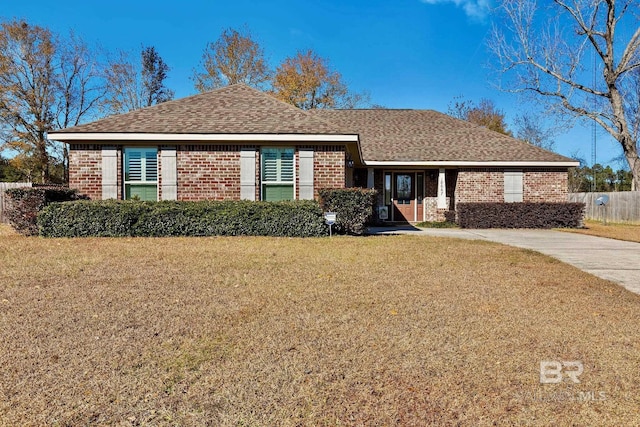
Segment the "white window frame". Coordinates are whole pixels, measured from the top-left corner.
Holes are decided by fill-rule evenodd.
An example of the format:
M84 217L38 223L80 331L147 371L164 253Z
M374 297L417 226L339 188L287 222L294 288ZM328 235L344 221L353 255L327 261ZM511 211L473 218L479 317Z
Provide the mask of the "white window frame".
M131 147L124 147L123 152L122 172L123 180L123 199L126 199L126 186L131 184L136 185L156 185L156 200L158 199L159 193L159 179L158 181L159 173L158 147L139 147L133 146ZM128 156L127 152L135 151L148 152L153 150L155 152L156 160L156 181L140 180L126 180L126 173ZM141 155L141 177L147 178L146 168L147 166L146 157Z
M297 188L296 183L297 179L296 158L296 154L297 150L293 147L287 146L278 146L276 147L268 146L265 147L261 147L260 152L260 200L264 200L265 195L264 190L265 184L267 185L271 184L276 185L287 185L291 184L293 189L293 200L297 200L296 193ZM293 172L292 175L292 181L284 181L280 180L276 181L266 181L264 178L264 150L293 150L292 165Z

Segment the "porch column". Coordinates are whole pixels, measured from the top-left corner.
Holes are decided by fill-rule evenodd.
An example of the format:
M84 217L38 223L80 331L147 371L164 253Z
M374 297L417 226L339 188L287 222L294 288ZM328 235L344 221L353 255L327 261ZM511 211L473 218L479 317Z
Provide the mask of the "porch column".
M177 200L177 168L176 147L162 147L161 150L161 194L162 200Z
M437 209L447 209L446 196L446 176L444 167L439 169L438 181L437 204Z
M242 148L240 154L240 199L255 201L256 195L256 148Z
M117 147L102 147L102 200L113 199L118 199L117 192L118 186L117 177L118 173L117 162Z
M367 171L367 188L371 188L370 189L374 188L374 168L368 168Z

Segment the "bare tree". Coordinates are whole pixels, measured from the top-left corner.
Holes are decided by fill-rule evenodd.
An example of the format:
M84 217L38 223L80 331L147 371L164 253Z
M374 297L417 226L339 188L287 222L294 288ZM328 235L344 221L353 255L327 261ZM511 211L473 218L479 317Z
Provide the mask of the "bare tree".
M640 181L640 161L631 123L635 120L632 99L627 89L635 70L640 69L640 29L637 16L637 2L632 0L621 1L611 0L553 0L548 7L538 7L536 0L504 0L499 8L499 18L503 20L495 25L490 46L497 59L498 69L505 83L503 89L514 92L531 94L551 111L594 121L619 142L636 184ZM630 31L626 38L623 29Z
M94 59L98 56L95 51L89 48L82 39L71 33L68 39L59 46L60 64L58 70L56 82L57 93L55 111L55 124L58 129L62 129L80 124L84 120L97 117L99 104L106 93L106 86L103 80L103 66ZM68 168L69 164L68 145L63 143L61 148L64 173L64 181L68 183Z
M106 71L106 79L108 89L104 104L109 112L115 114L123 113L165 102L173 98L174 92L165 86L165 81L169 68L157 52L153 46L141 48L139 64L131 59L129 53L120 51L116 59L110 61Z
M101 65L95 59L96 55L82 39L71 33L68 38L62 38L46 28L30 24L24 21L15 20L0 23L0 136L0 150L7 149L16 154L8 161L25 176L37 182L49 182L53 179L66 180L66 168L68 164L68 151L65 145L59 145L47 138L47 133L53 129L77 125L85 119L95 117L99 100L104 94ZM63 165L63 173L51 173L60 170L59 164Z
M553 151L555 143L554 139L553 139L557 132L556 128L545 126L545 121L543 116L529 113L516 116L514 120L516 137L532 145L548 150Z
M28 175L41 182L49 182L49 149L53 146L46 137L46 133L52 129L54 114L53 110L55 102L55 69L56 41L54 35L47 29L37 26L32 26L22 20L1 23L0 40L0 118L4 139L3 148L8 148L31 160Z
M264 51L252 37L251 33L246 28L242 33L234 29L230 28L223 31L219 38L214 42L208 44L203 53L201 66L204 70L194 70L193 80L198 91L203 92L228 85L242 83L253 87L260 88L270 80L271 73L264 57Z

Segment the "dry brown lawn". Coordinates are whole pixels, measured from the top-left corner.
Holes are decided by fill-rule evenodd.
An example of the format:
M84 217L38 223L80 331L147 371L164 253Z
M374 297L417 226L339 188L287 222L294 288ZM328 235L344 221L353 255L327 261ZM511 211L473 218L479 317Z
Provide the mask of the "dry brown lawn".
M609 223L605 226L602 221L585 221L585 228L579 229L560 229L563 231L578 233L621 240L636 242L640 242L640 224L623 224Z
M0 426L155 425L269 426L576 425L624 426L639 424L640 390L640 296L537 253L484 242L411 236L305 239L267 238L65 239L24 238L0 228ZM539 384L540 361L581 361L585 367L579 383Z

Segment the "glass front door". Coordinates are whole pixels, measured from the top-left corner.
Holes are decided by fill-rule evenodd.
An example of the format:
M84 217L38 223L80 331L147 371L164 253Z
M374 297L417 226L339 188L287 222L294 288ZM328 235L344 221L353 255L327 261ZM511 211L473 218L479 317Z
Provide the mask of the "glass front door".
M405 221L410 222L415 221L415 173L396 173L394 181L394 195L393 199L394 209L393 221Z

